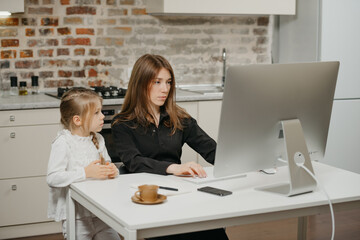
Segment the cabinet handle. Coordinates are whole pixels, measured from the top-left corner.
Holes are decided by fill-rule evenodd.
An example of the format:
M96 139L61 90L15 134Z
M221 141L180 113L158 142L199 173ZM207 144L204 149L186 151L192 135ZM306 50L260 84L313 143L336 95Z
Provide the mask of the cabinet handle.
M15 138L16 135L15 132L11 132L10 135L11 138Z
M14 115L10 115L10 121L13 122L15 121L15 116Z
M12 185L11 188L14 192L15 191L17 190L17 185Z

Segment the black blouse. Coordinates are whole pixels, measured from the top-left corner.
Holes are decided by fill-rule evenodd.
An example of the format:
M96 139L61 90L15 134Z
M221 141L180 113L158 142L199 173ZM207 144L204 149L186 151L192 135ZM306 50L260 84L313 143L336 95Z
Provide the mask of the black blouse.
M203 157L209 163L214 164L216 146L216 142L203 131L198 125L195 119L191 118L183 120L183 131L178 130L171 136L171 128L165 126L164 123L169 117L166 112L161 112L158 127L151 123L147 128L137 125L135 121L118 122L112 126L112 134L117 155L129 171L135 173L144 172L167 175L166 170L168 166L174 163L179 164L181 163L182 146L186 143Z

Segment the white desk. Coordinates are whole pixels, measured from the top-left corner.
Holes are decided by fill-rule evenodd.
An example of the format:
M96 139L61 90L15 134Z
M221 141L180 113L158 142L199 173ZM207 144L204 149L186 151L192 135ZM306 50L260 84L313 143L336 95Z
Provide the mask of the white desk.
M173 176L162 176L150 174L134 174L122 175L115 179L102 181L97 180L75 183L70 186L68 205L69 239L74 239L74 231L75 227L74 200L87 208L128 240L210 229L238 225L297 217L303 220L305 216L329 212L329 208L326 198L318 188L315 192L292 197L287 197L255 190L253 188L268 184L287 181L287 168L280 168L276 175L268 175L254 172L248 174L246 178L233 179L205 184L233 191L233 194L225 197L220 197L196 191L201 185L196 185L182 180ZM334 211L360 208L360 189L358 185L360 181L360 175L318 163L313 163L315 173L324 186L333 202ZM157 205L140 205L132 202L131 197L135 189L129 187L135 183L147 183L160 180L168 187L167 180L178 181L188 187L192 187L194 191L190 193L169 197L165 203ZM306 229L298 233L298 239L306 239ZM304 221L300 221L300 227L304 225Z

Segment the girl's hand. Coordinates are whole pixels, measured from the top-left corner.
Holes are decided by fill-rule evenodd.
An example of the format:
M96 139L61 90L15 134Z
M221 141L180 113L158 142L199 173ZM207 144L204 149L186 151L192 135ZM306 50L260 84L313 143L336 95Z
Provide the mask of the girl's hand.
M101 165L97 163L100 163L100 160L96 160L92 162L85 168L86 179L87 178L106 179L107 179L110 174L113 174L113 169L108 165Z
M108 175L108 178L112 178L111 179L116 177L119 173L118 169L117 168L114 163L112 163L106 162L106 166L107 164L110 168L111 166L112 173Z
M181 164L172 164L167 168L166 172L169 173L176 175L190 175L194 177L198 176L199 177L203 178L207 176L206 172L200 164L193 162L187 162L189 163Z

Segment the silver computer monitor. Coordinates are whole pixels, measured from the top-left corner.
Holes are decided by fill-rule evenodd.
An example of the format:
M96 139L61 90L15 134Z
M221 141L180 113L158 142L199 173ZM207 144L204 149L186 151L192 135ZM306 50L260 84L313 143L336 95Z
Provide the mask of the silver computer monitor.
M339 66L339 62L313 62L311 63L276 64L264 64L229 67L226 78L221 114L215 161L214 170L214 177L221 177L270 168L280 164L279 158L287 161L282 121L298 119L301 125L311 160L318 160L323 157L325 150L334 94Z

